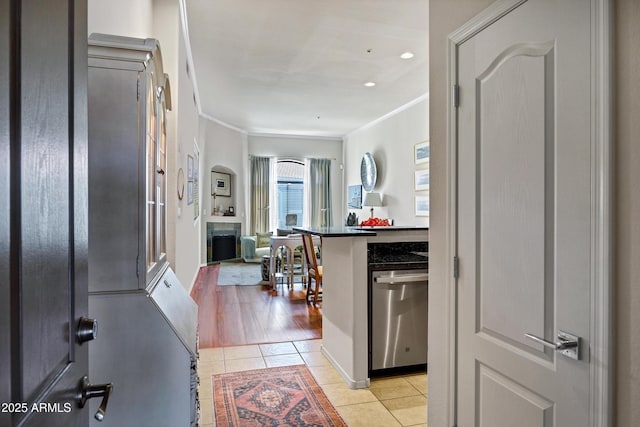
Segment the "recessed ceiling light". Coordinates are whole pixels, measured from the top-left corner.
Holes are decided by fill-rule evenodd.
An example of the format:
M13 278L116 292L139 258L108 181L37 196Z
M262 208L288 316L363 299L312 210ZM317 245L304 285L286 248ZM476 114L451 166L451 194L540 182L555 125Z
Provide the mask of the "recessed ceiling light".
M370 82L365 83L364 85L367 87L372 87L376 85L376 83L370 81Z
M410 59L414 57L414 54L411 52L408 51L403 53L399 56L403 59Z

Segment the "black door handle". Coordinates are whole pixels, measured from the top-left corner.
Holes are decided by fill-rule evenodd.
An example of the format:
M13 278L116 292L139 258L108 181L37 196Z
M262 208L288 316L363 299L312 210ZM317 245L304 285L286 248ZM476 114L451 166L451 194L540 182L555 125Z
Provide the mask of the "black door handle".
M81 393L79 397L79 404L81 408L85 406L87 400L96 397L103 397L102 401L98 410L94 416L96 420L101 421L103 420L106 413L107 406L109 397L113 390L113 386L111 383L95 385L89 383L88 376L84 376L81 381Z

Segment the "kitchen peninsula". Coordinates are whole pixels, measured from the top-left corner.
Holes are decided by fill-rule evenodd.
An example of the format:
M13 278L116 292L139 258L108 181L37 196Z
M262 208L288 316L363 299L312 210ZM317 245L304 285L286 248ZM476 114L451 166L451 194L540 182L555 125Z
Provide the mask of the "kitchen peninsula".
M400 226L388 227L294 227L295 231L320 236L322 241L323 289L323 338L322 351L352 389L369 387L368 352L368 264L367 253L368 245L372 243L428 242L428 227Z

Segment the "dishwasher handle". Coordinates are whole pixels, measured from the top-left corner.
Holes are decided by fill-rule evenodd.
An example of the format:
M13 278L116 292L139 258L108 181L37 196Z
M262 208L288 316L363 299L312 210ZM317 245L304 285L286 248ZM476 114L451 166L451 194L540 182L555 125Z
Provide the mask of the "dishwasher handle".
M381 284L402 284L420 282L428 282L428 273L419 273L419 274L393 275L378 276L374 277L374 282Z

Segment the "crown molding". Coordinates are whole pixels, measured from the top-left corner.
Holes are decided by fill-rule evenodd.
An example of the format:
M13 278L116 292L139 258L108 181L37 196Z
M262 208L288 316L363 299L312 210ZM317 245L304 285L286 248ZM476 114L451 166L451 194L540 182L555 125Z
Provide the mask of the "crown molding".
M344 137L345 139L357 132L364 130L373 126L391 117L396 115L417 104L429 98L429 93L427 92L422 95L382 116L358 128L347 133Z
M199 115L204 118L219 125L245 135L247 135L250 133L245 130L213 117L205 113L200 112Z
M247 134L251 137L261 137L278 138L301 139L327 140L336 141L343 141L343 136L323 136L307 135L291 134L281 133L259 132L250 132Z

